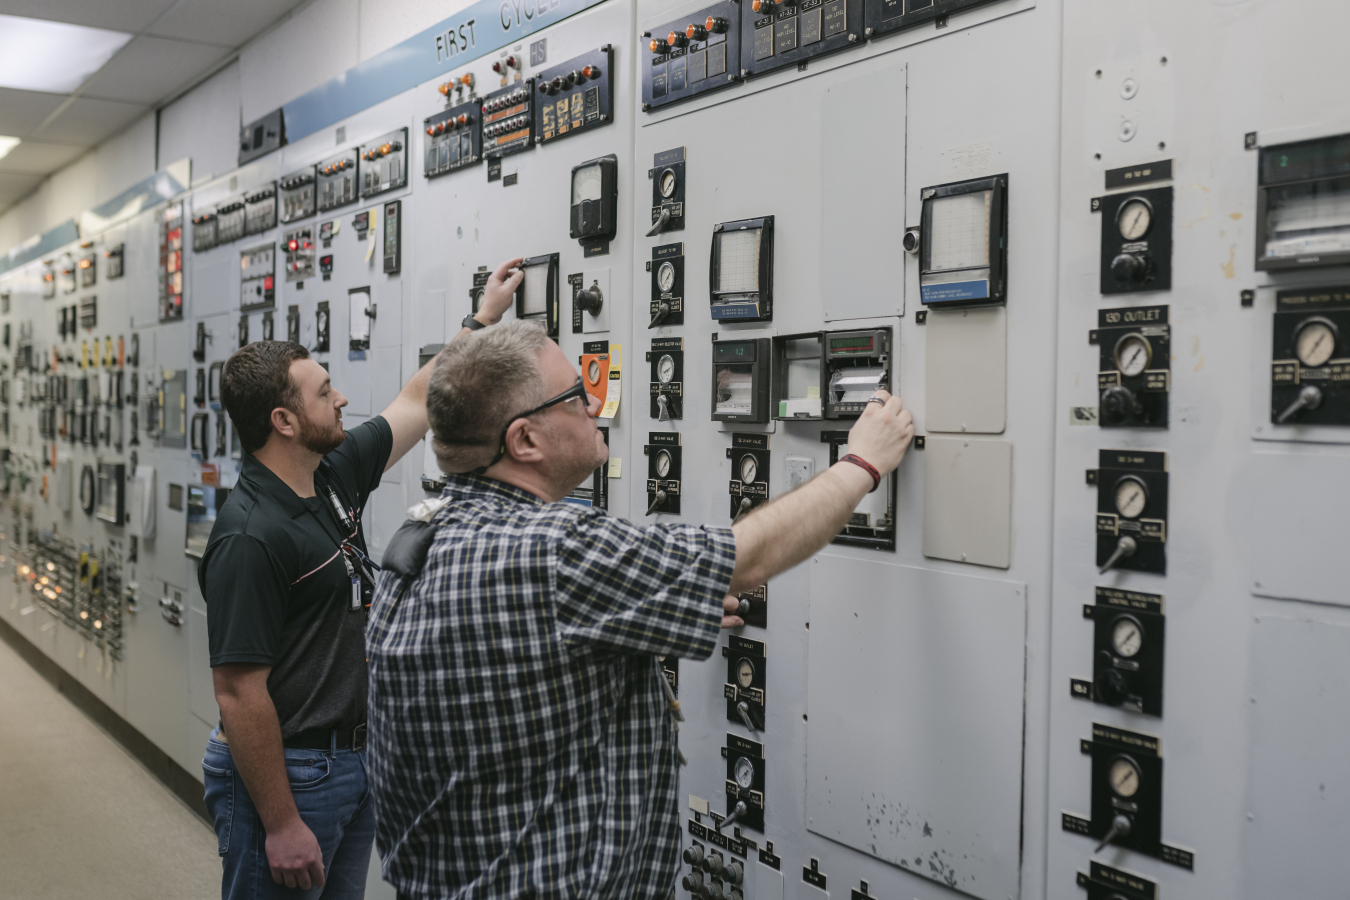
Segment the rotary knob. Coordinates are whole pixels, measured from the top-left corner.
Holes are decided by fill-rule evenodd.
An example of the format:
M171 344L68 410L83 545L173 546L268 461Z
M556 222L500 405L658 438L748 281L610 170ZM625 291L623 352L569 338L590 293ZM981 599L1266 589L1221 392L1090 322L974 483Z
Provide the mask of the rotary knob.
M1113 278L1119 283L1134 286L1142 285L1148 280L1151 273L1151 267L1146 259L1137 254L1123 253L1118 255L1112 260L1110 268Z
M1105 653L1107 666L1095 680L1095 686L1098 699L1102 702L1112 706L1120 706L1128 697L1128 688L1124 675L1112 665L1108 653Z
M1142 412L1142 406L1132 391L1125 387L1118 386L1109 388L1103 392L1101 399L1101 416L1104 423L1110 425L1117 425L1123 423L1131 413L1137 415Z

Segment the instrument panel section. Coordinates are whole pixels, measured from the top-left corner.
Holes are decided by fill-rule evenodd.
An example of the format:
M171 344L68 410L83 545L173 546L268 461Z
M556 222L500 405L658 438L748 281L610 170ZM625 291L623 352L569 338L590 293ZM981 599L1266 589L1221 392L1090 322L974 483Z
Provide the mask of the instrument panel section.
M1150 716L1161 717L1163 706L1163 679L1165 620L1162 596L1097 586L1095 604L1083 605L1083 617L1094 623L1093 658L1093 679L1089 682L1071 678L1071 694L1076 697Z
M408 132L406 126L387 133L359 147L359 180L362 198L367 198L406 186L407 180L407 154Z
M1340 211L1350 200L1350 133L1334 136L1260 148L1258 168L1255 269L1268 271L1350 264L1350 222Z
M683 348L683 337L653 338L647 357L650 367L650 396L649 413L651 418L664 422L683 418L684 353Z
M323 212L356 202L358 198L357 182L358 162L357 150L351 149L321 162L316 166L317 189L317 210Z
M751 0L745 6L746 21L742 29L742 57L747 74L755 75L802 63L812 58L848 48L862 42L863 0Z
M1145 190L1139 190L1107 195L1093 202L1101 214L1101 247L1100 292L1107 295L1171 289L1171 271L1173 210L1173 187L1168 186ZM1171 171L1170 161L1149 166L1141 171Z
M649 433L648 442L644 449L648 465L646 490L648 504L645 516L659 513L680 514L682 453L680 433Z
M699 10L681 19L669 22L642 34L647 41L640 54L639 65L642 81L642 109L648 111L729 86L741 80L741 4L728 0Z
M483 155L488 158L496 158L529 149L535 145L534 116L534 79L525 79L510 86L484 96L481 103Z
M1346 336L1350 334L1350 287L1334 287L1277 291L1274 317L1271 374L1271 422L1281 426L1314 425L1350 425L1350 354L1347 350Z
M903 30L940 19L945 19L948 15L990 3L995 0L865 0L865 33L870 38Z
M1166 574L1165 544L1167 539L1168 480L1166 452L1101 449L1099 453L1099 469L1088 471L1088 483L1097 486L1096 543L1096 562L1102 575L1112 568Z
M280 203L279 221L284 224L315 214L316 210L316 167L310 166L285 176L278 180L278 187Z
M1166 428L1168 424L1170 386L1170 339L1169 306L1143 307L1099 310L1098 327L1090 332L1089 341L1100 348L1098 384L1099 398L1099 424L1103 427L1143 427Z
M455 106L443 112L424 120L424 129L427 136L424 166L424 177L432 178L476 164L482 160L481 105L477 100Z
M733 433L732 446L727 449L727 458L732 462L732 474L728 490L730 501L729 515L733 524L754 508L768 502L769 498L770 454L767 434Z
M534 129L540 143L547 143L581 131L613 123L613 61L612 46L608 44L535 74L536 96Z

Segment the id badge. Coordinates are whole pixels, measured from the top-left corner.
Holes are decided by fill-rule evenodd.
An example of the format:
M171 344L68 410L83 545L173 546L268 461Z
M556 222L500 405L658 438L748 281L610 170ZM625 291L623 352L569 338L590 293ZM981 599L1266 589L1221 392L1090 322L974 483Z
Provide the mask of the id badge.
M362 598L361 581L359 577L355 576L351 578L351 597L350 602L352 611L357 611L361 609L362 605Z

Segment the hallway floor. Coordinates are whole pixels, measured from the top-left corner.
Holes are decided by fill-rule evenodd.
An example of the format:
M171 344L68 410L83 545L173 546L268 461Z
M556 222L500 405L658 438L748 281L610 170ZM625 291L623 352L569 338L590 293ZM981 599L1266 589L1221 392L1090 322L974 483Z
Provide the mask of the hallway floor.
M6 644L0 641L0 874L0 896L17 900L62 900L91 897L107 900L192 900L219 896L221 872L214 833L156 779L31 668Z

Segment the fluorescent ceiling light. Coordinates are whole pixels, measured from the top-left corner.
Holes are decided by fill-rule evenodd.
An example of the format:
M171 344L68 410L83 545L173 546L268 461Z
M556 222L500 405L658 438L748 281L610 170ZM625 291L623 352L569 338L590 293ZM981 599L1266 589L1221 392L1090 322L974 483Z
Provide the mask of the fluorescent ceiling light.
M132 38L131 34L57 22L0 14L0 87L58 93L71 93L101 67Z
M2 159L15 147L21 142L20 138L0 135L0 159Z

